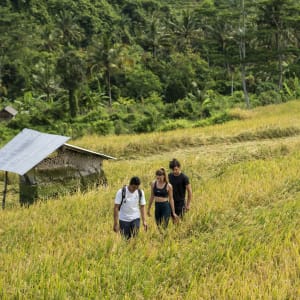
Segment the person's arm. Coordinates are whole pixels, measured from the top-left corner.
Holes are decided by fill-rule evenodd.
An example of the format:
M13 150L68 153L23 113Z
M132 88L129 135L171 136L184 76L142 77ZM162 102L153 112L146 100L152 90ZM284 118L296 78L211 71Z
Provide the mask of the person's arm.
M190 208L190 204L192 200L192 189L191 184L188 184L186 187L188 196L187 198L187 202L185 206L186 211L188 211Z
M140 207L142 222L143 222L144 230L147 231L147 227L146 216L146 212L145 205L141 205Z
M154 199L154 195L153 191L154 183L151 183L151 193L149 201L147 213L149 217L151 216L150 211L151 211L151 207Z
M171 214L173 219L177 219L178 217L176 213L175 212L175 208L173 196L173 188L171 184L168 184L168 191L169 201L171 209Z
M119 212L120 204L115 204L114 207L114 224L113 229L115 232L119 232Z

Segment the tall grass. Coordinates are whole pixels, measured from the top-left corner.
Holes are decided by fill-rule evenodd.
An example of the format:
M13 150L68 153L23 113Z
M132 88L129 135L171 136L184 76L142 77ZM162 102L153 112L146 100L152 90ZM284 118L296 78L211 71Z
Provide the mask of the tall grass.
M0 235L0 298L5 299L300 299L300 142L297 135L284 138L269 138L229 142L231 138L246 131L255 132L258 128L267 128L273 121L280 130L290 127L299 128L299 120L290 124L287 117L298 113L299 103L295 103L266 108L254 112L245 125L244 121L207 128L158 134L140 136L93 138L94 147L101 149L103 143L114 149L133 143L140 145L130 156L116 161L105 161L104 166L110 185L82 194L62 197L56 200L38 203L27 209L14 207L1 212ZM158 232L153 218L149 218L149 229L146 233L141 230L138 237L128 242L112 231L113 220L112 215L113 201L116 191L134 175L140 176L148 200L149 196L149 185L157 168L165 165L173 157L177 157L182 163L184 171L190 176L194 193L192 209L178 226L171 224L165 232ZM205 141L214 135L229 138L223 143L211 143L189 147L184 144L171 148L168 142L174 138L192 140L196 138L198 133ZM165 147L165 151L154 151L145 157L147 140L152 148L156 141ZM77 142L88 148L91 140L87 138ZM259 119L264 112L266 119Z
M137 156L147 156L156 152L170 152L180 148L200 146L227 142L229 143L252 140L264 140L264 139L296 136L300 134L300 120L299 116L300 110L300 106L299 101L291 101L282 104L256 108L250 111L235 111L234 114L241 114L241 120L234 120L223 124L198 128L178 129L176 131L162 132L158 132L147 134L131 135L109 136L86 136L78 140L72 142L79 146L88 147L96 151L109 154L118 158L127 159L133 159Z

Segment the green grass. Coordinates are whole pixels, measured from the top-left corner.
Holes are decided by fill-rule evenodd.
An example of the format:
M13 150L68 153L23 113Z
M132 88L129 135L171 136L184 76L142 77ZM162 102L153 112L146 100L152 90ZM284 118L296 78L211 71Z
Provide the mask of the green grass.
M206 128L143 135L112 137L86 137L75 142L85 148L110 149L108 154L123 158L116 161L104 161L104 168L110 185L97 191L92 190L85 194L77 194L34 205L27 210L11 203L1 214L0 233L0 299L300 299L300 159L299 120L300 102L295 101L282 105L265 107L248 112L244 119ZM113 219L112 215L113 201L116 191L134 175L140 176L148 200L149 196L149 184L154 177L155 170L161 166L167 167L169 160L176 156L182 163L184 171L190 176L194 192L193 207L179 227L171 224L166 232L158 233L153 217L149 219L149 229L147 233L141 231L137 239L126 242L112 231Z

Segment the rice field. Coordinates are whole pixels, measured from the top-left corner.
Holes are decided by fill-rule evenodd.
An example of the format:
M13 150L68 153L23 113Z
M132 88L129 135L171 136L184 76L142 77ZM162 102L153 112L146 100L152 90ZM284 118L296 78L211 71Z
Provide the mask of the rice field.
M83 194L79 193L46 202L39 202L27 209L21 208L11 199L6 210L1 211L0 234L0 299L300 299L300 101L294 101L280 105L235 112L244 116L241 120L211 127L131 136L85 137L72 143L117 157L117 161L104 161L104 167L109 185ZM150 191L149 186L158 167L168 167L168 163L174 156L182 162L183 171L190 177L194 194L191 210L179 225L170 224L165 232L158 232L153 217L148 219L149 229L146 233L142 229L136 239L126 241L113 231L113 202L116 191L134 175L140 176L148 200ZM7 197L14 198L14 193L10 192ZM0 191L3 183L1 179Z

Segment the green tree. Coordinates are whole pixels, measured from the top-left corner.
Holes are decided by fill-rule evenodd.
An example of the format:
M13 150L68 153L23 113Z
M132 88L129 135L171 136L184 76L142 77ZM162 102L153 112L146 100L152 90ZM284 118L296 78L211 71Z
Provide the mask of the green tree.
M160 94L162 91L162 87L159 78L149 70L145 70L137 68L133 70L133 71L126 75L126 82L127 94L130 97L138 99L143 99L148 97L153 93L155 93Z
M111 37L107 34L102 36L101 42L97 40L90 46L89 63L89 67L91 75L99 73L103 74L105 85L107 88L107 92L109 100L109 106L112 107L112 87L111 78L113 73L119 69L120 55L122 49L122 45L118 43L114 43Z
M170 58L171 60L166 66L165 74L167 74L165 85L165 98L166 102L175 102L186 97L188 93L194 93L196 88L205 89L206 81L209 81L208 71L207 64L204 60L200 58L198 54L197 54L190 51L184 54L180 53L173 54Z
M40 42L38 26L32 22L32 20L21 13L11 12L13 11L6 7L0 7L0 81L2 86L6 89L8 98L13 99L22 95L25 90L31 90L31 76L32 66L39 56L38 47Z
M170 49L172 44L171 39L171 35L167 32L167 28L165 24L161 19L162 15L160 14L153 14L150 18L145 27L142 35L139 39L143 48L151 53L152 57L156 59L161 57L163 60L163 54L166 49Z
M239 48L240 60L242 79L242 83L245 101L248 109L250 106L250 102L247 88L246 79L246 37L247 39L246 32L246 12L245 7L244 0L241 0L240 7L240 17L238 30L239 34Z
M85 80L86 76L86 64L84 54L79 52L73 51L69 51L58 59L56 67L57 72L61 78L61 83L62 87L68 90L69 95L68 100L69 98L69 104L70 116L73 118L77 116L78 108L78 103L76 95L76 91L82 84Z
M195 14L189 10L183 10L182 14L178 17L173 17L173 20L169 20L169 27L171 31L173 37L173 41L176 46L177 44L177 50L185 52L189 50L187 49L193 48L193 44L195 40L199 38L202 33Z
M257 21L259 28L258 36L259 40L258 49L265 54L262 58L266 66L266 70L273 79L277 81L278 89L281 90L283 85L284 75L288 68L293 66L295 61L299 55L299 39L296 37L299 36L300 6L298 2L293 0L261 0L258 6Z
M64 45L65 47L69 48L73 45L78 47L83 37L83 32L81 28L78 24L77 22L77 18L73 12L72 11L62 10L57 13L56 28L56 35L60 41L60 43Z

